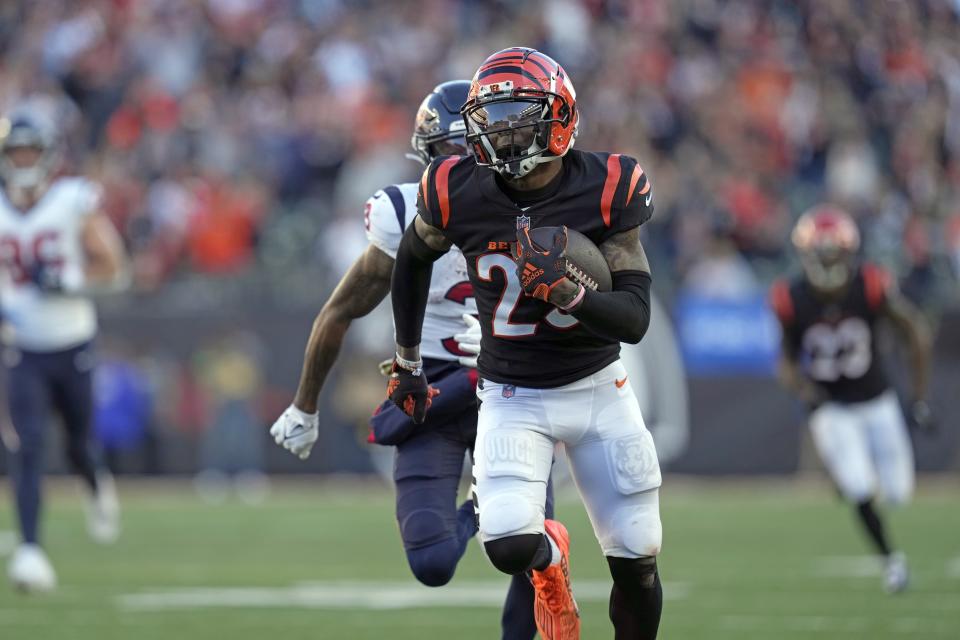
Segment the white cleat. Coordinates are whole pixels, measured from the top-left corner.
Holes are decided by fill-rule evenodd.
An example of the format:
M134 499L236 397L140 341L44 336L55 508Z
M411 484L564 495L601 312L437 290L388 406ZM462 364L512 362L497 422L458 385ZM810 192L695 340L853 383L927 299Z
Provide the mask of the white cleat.
M99 472L97 476L98 489L96 493L90 493L87 500L86 509L87 528L91 539L100 544L113 544L120 536L120 509L114 479L108 472Z
M14 552L9 562L8 569L8 577L15 588L25 593L37 593L54 591L57 584L56 574L45 552L37 544L21 544Z
M884 589L887 593L892 594L903 592L908 587L909 581L909 571L905 555L901 552L894 552L886 559L885 564L883 580Z

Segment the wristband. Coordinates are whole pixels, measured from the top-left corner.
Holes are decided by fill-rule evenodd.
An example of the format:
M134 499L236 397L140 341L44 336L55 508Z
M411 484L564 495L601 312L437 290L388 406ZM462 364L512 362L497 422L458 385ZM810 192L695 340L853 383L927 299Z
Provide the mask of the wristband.
M570 303L565 306L558 307L563 311L568 312L577 306L583 299L585 295L585 288L582 284L578 284L579 288L578 292Z
M396 354L395 359L398 366L404 369L412 372L416 372L422 369L423 363L422 359L414 360L408 360L403 358L398 354Z

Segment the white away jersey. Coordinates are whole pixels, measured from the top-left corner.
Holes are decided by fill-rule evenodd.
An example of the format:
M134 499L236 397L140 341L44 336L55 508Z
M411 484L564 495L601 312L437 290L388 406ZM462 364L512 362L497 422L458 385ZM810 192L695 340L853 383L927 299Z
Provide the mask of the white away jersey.
M97 210L100 188L82 177L62 177L55 180L32 209L23 213L11 204L4 193L0 193L0 307L7 329L11 330L10 343L26 350L46 352L67 349L93 339L97 328L96 314L93 302L85 297L44 293L31 281L30 274L39 261L64 271L64 279L83 282L84 256L81 237L84 219Z
M461 316L465 313L476 315L477 311L472 287L468 279L465 260L459 249L455 246L434 264L422 332L421 353L422 357L446 360L456 360L458 356L465 355L457 349L453 336L466 330ZM367 237L371 243L394 259L404 231L417 215L416 202L418 186L415 182L389 186L377 192L366 202L364 214Z

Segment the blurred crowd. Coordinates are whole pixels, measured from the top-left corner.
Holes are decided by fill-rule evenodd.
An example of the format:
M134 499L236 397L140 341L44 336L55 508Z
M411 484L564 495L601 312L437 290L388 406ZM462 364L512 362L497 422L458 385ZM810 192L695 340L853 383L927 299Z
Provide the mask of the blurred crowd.
M121 229L135 257L137 287L149 291L189 274L285 273L299 264L324 265L335 277L362 243L361 204L371 192L390 182L415 179L420 169L404 157L417 104L436 82L469 76L486 55L508 45L540 48L564 65L577 86L582 126L577 147L636 154L653 180L657 211L645 240L665 296L684 289L728 298L754 294L790 262L788 235L793 220L806 206L826 197L851 209L862 227L867 254L897 271L911 295L932 309L955 300L955 276L960 267L960 2L953 0L884 1L880 0L546 0L539 2L440 0L23 0L0 3L0 108L25 100L54 114L68 137L74 166L104 183L107 212Z

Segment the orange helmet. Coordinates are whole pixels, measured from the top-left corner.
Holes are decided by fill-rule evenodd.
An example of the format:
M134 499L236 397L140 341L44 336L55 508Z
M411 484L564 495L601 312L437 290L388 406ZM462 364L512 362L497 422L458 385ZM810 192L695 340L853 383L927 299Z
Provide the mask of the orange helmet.
M497 52L486 59L474 75L467 100L461 111L467 130L466 139L478 164L490 167L509 178L519 178L529 173L540 163L554 160L565 155L574 144L579 118L573 84L561 66L545 54L529 48L513 47Z
M829 291L841 288L848 283L853 273L855 259L860 243L859 231L852 217L844 210L834 205L824 204L813 207L801 215L791 235L791 239L800 256L807 278L816 288Z

